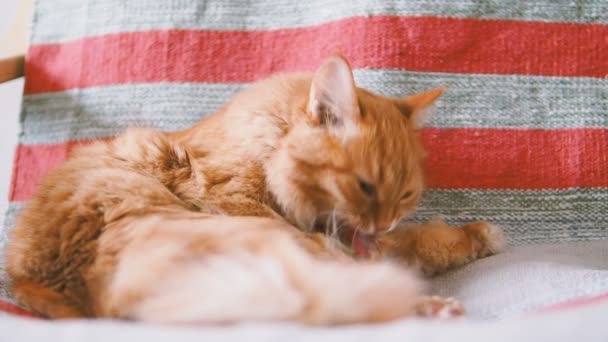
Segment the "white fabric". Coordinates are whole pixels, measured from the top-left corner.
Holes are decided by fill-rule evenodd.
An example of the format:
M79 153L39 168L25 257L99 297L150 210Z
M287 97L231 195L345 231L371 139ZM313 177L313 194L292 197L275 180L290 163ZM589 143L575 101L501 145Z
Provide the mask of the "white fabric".
M456 342L460 341L523 342L553 341L558 342L604 342L608 341L608 301L604 303L568 311L508 319L500 321L476 321L468 320L448 322L417 321L413 320L373 326L355 326L336 328L311 328L286 324L260 325L255 324L223 327L170 327L106 321L98 321L52 322L8 317L0 318L0 341L47 342L55 341L72 342L91 342L178 341L182 342L197 341L275 341L279 342L314 341L351 341L374 342L388 340L412 342L417 341L431 342L436 341Z
M433 279L432 284L434 291L442 295L455 297L462 301L470 315L477 318L509 317L538 309L574 298L608 293L608 240L541 245L516 246L508 249L502 253L492 257L476 261L468 266Z

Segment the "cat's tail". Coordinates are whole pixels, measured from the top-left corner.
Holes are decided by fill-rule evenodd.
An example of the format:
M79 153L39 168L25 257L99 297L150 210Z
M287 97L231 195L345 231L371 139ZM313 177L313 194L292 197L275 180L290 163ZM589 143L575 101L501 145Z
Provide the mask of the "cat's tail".
M31 281L25 280L12 281L11 291L14 297L20 304L24 305L31 310L45 317L59 319L74 319L88 316L76 306L72 304L60 293Z
M155 227L147 231L156 235L155 239L146 238L141 244L133 244L128 247L114 276L107 303L109 311L122 318L167 323L228 323L242 321L275 321L288 320L314 324L340 324L385 321L415 314L421 295L421 283L415 276L398 266L387 262L359 262L319 257L302 248L290 234L278 229L258 229L259 219L220 218L203 220L199 222L156 222ZM228 227L240 224L237 231Z

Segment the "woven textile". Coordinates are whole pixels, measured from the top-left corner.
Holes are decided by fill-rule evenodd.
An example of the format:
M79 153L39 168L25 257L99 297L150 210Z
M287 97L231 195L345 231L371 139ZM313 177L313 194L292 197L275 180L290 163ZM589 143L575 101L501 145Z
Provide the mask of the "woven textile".
M161 0L37 0L26 68L26 88L8 212L0 236L0 249L19 209L32 196L41 177L66 158L69 150L78 144L115 135L130 126L149 126L168 130L183 129L218 108L229 96L248 83L277 71L314 69L323 58L339 50L351 60L358 85L386 95L400 96L446 84L447 91L437 104L437 113L422 132L429 155L426 164L429 188L413 221L440 216L455 224L484 219L502 225L513 244L568 242L608 238L608 2L604 0L400 1L363 0L355 1L235 0L231 1ZM0 268L0 297L2 293L3 272Z

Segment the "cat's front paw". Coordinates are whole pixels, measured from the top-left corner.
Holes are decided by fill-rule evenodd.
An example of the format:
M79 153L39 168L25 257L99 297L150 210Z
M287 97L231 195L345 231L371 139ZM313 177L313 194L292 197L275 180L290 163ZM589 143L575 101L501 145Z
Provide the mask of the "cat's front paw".
M463 228L478 244L478 257L485 257L496 254L504 250L507 245L507 241L502 229L500 227L484 221L479 221L481 222L470 223L463 226Z

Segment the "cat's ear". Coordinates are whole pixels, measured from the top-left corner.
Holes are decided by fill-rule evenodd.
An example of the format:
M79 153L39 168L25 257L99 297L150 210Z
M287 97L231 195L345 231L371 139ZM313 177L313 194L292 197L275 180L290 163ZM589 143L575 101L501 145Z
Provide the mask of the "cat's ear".
M402 113L412 122L415 128L420 128L426 121L429 115L429 111L434 103L443 93L445 89L443 86L435 89L423 92L397 100L396 101L397 106Z
M351 68L349 64L345 58L341 56L334 56L325 60L315 73L311 85L307 110L314 124L326 126L337 132L343 131L346 127L350 126L360 118L360 111L356 94L356 89Z

